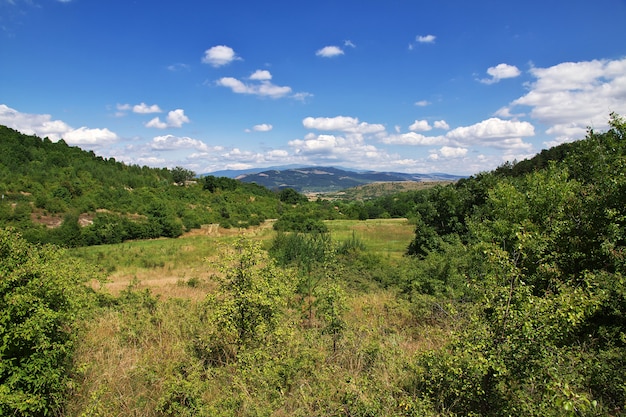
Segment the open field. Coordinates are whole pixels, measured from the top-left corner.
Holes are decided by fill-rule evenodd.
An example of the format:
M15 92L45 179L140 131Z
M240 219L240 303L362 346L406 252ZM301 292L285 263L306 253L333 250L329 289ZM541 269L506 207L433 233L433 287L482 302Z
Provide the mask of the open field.
M216 228L195 230L176 239L161 239L125 242L120 244L76 248L70 252L75 256L84 259L99 266L107 277L105 286L111 293L117 294L131 285L137 288L149 288L155 294L163 296L196 299L203 298L214 283L211 277L218 272L217 267L224 247L232 244L237 237L242 235L252 239L263 241L266 248L274 235L271 220L258 227L243 229L230 229ZM365 245L367 251L393 259L398 259L403 256L409 243L414 236L414 227L405 219L378 219L365 221L349 220L327 221L332 239L339 242L355 238Z
M329 228L332 238L337 241L344 241L352 238L353 235L363 243L368 251L380 255L385 255L393 259L399 258L405 254L410 241L414 238L415 234L414 226L405 219L372 219L364 221L350 220L334 220L325 222Z

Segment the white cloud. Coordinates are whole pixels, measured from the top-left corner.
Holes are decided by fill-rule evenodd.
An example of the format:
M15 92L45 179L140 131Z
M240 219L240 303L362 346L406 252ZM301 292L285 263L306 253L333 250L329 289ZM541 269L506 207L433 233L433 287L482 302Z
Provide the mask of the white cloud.
M187 137L179 137L171 135L166 135L162 136L155 136L150 144L151 149L169 151L181 149L193 149L205 152L209 151L209 147L203 142L199 140Z
M321 49L320 49L316 52L316 56L325 57L325 58L329 58L341 55L345 54L344 53L344 51L340 48L336 46L327 46Z
M159 117L155 117L145 124L146 127L150 128L165 129L168 127L167 123L161 121Z
M437 37L431 34L427 34L429 35L419 36L416 37L416 41L419 43L434 43Z
M284 150L272 150L267 152L267 158L270 160L280 160L289 157L289 155L288 151Z
M448 139L443 136L428 136L414 132L409 132L409 133L390 135L382 138L382 142L386 144L395 145L405 145L424 146L441 145L449 143Z
M71 130L63 134L63 138L68 144L81 146L84 145L94 146L113 143L118 141L118 136L113 132L106 128L102 129L82 127Z
M428 159L435 161L439 161L455 159L462 158L466 156L468 152L468 148L444 146L437 150L431 150Z
M439 129L445 130L449 130L451 128L445 120L434 121L434 128Z
M420 107L424 107L430 105L431 103L425 100L422 100L415 102L415 105Z
M386 128L380 124L371 124L364 122L359 122L358 118L342 116L332 117L333 118L323 117L314 118L312 117L306 117L302 122L304 127L308 129L313 129L325 131L337 131L364 134L369 134L383 132Z
M40 137L47 137L54 142L63 139L70 145L87 145L90 147L95 147L112 143L118 141L119 137L113 132L106 128L103 129L82 127L75 129L64 122L59 120L53 120L50 114L34 114L22 113L3 104L0 104L0 124L4 125L29 135L36 135Z
M185 123L189 123L190 121L188 117L184 113L184 109L177 109L169 112L167 118L167 122L170 127L175 127L179 128Z
M502 120L497 118L492 118L473 125L455 128L444 135L430 136L415 132L420 129L425 129L428 124L423 121L417 121L411 126L413 131L402 134L387 135L380 138L382 143L393 145L431 146L438 145L446 147L443 153L439 152L437 157L451 155L452 149L465 148L472 146L485 146L500 149L528 151L532 148L531 144L523 142L522 137L534 136L534 126L527 122ZM435 128L448 130L449 126L444 120L435 122Z
M242 94L246 94L276 98L280 98L289 95L292 91L291 87L285 86L277 86L268 81L262 81L259 83L247 84L233 77L224 77L215 82L219 86L230 88L235 93Z
M429 124L427 120L415 120L415 122L409 126L409 130L414 131L421 131L423 132L432 130L432 128Z
M120 111L127 111L131 110L132 106L129 104L119 104L119 102L116 106L117 110Z
M169 112L165 122L161 121L159 117L154 118L145 124L146 127L153 128L163 129L168 128L180 128L185 123L189 123L190 121L188 117L184 113L184 109L177 109Z
M456 158L465 156L468 152L468 148L457 147L443 146L443 147L439 149L439 151L440 155L446 158Z
M224 66L236 60L241 60L241 58L236 55L235 51L231 48L227 46L223 45L217 45L219 46L214 46L206 50L202 62L210 65L217 68L218 67Z
M519 69L515 66L503 63L501 63L494 67L487 68L487 74L491 76L491 78L481 79L480 82L486 84L490 84L497 83L503 79L513 78L518 77L521 73Z
M536 81L528 85L528 93L512 102L505 110L510 113L512 109L522 106L530 108L530 116L548 127L546 133L556 136L557 143L583 138L588 126L598 129L607 129L609 112L626 113L626 57L618 60L599 60L576 62L567 62L546 68L534 68L529 71Z
M533 125L525 121L514 121L504 120L497 118L491 118L473 125L455 128L446 134L447 138L454 140L460 143L492 143L490 144L506 139L534 136L535 134Z
M345 40L344 42L344 46L354 48L356 48L356 46L353 42L349 40Z
M295 156L305 156L309 158L320 159L324 161L349 161L352 163L362 163L370 165L373 158L374 160L386 157L384 151L380 151L373 145L366 144L360 135L350 135L346 136L322 134L318 135L312 134L307 134L304 139L298 139L290 141L289 144L294 150Z
M272 76L270 72L266 70L257 70L248 78L251 80L264 81L268 81L272 79Z
M150 106L142 102L140 104L133 106L132 111L135 113L142 114L161 113L162 111L159 106L155 104Z
M301 152L309 154L313 153L316 154L323 153L328 154L336 151L341 152L342 148L345 150L346 146L345 138L338 137L333 135L327 135L323 134L317 136L313 135L308 137L303 140L298 140L290 141L289 144L296 149L297 153Z
M259 124L254 126L253 125L253 130L259 132L267 132L272 130L273 128L274 127L270 124Z

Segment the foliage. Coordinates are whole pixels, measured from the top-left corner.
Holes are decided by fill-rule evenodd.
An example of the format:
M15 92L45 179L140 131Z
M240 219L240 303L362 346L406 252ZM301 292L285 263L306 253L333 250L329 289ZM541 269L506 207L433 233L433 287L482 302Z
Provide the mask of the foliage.
M423 210L411 252L422 256L418 271L430 264L437 268L428 273L420 273L406 285L421 303L427 293L435 302L453 299L457 307L447 311L462 327L444 347L418 356L414 363L414 374L407 383L406 389L432 404L436 412L467 415L601 415L625 409L626 393L623 375L618 370L625 362L624 277L624 236L626 168L624 155L626 124L613 114L610 131L600 134L590 131L586 139L566 147L567 153L555 153L557 161L540 162L531 170L503 169L456 185L443 194L431 194L431 199L445 196L445 201L431 203L433 215ZM464 208L463 188L483 188L469 210ZM461 241L453 246L442 243L457 235ZM449 290L444 287L448 282L456 283ZM453 213L465 213L463 219ZM444 222L439 211L446 213ZM464 286L471 291L458 291ZM466 248L461 253L459 243Z
M92 306L93 298L85 283L98 275L79 262L67 257L64 252L48 246L42 247L30 245L12 230L0 230L0 414L21 416L50 415L60 412L65 401L65 394L70 382L67 372L70 367L75 343L79 331L78 324Z
M277 267L261 250L258 244L240 238L236 243L233 252L228 255L218 291L207 298L207 320L215 325L215 333L210 336L208 349L217 351L207 353L228 360L236 359L243 349L261 346L276 329L286 306L286 301L291 289L289 276Z
M196 174L192 171L180 166L176 166L176 167L172 169L171 174L172 172L172 178L174 182L179 185L183 185L187 181L193 180L195 178Z
M302 195L292 188L285 188L281 190L280 189L279 193L279 200L284 203L289 204L296 205L294 204L302 203L308 201L306 196Z

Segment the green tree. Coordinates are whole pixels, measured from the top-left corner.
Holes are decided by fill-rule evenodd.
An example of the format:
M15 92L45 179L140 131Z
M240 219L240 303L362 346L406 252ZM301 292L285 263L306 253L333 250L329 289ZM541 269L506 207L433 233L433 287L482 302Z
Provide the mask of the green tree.
M281 202L288 204L295 205L299 203L307 202L308 201L307 197L299 193L292 188L283 188L279 193L279 198Z
M192 180L196 175L194 171L178 166L172 169L172 177L174 182L179 185L183 184L187 181Z

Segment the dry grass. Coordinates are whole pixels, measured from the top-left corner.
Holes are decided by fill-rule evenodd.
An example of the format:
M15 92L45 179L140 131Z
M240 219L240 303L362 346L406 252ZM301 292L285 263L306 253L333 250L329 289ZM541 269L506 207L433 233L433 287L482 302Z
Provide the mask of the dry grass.
M324 415L349 395L364 403L378 403L382 394L394 391L405 374L407 363L417 351L440 346L445 335L427 327L419 330L408 305L389 290L348 294L348 310L345 314L346 329L337 350L333 352L331 336L322 334L320 326L299 327L299 318L287 317L282 342L262 349L273 349L272 353L259 353L261 362L251 367L234 364L216 368L206 367L194 352L194 340L206 333L207 323L202 323L202 300L216 288L215 276L224 257L223 253L242 232L235 230L221 230L211 235L197 231L176 239L166 239L78 249L73 254L91 260L97 260L108 273L108 283L100 290L115 295L128 294L127 289L132 288L136 298L127 302L120 296L118 304L87 323L78 346L73 392L65 416L157 416L178 414L158 412L159 405L173 399L184 403L186 394L207 405L203 416L238 409L237 415L272 415ZM394 220L330 222L329 226L334 240L349 239L355 232L369 250L400 258L412 236L413 227L402 219ZM293 371L291 383L278 391L270 385L276 382L274 364ZM274 235L270 225L244 232L251 238L267 241ZM358 388L358 384L370 384L367 390Z

